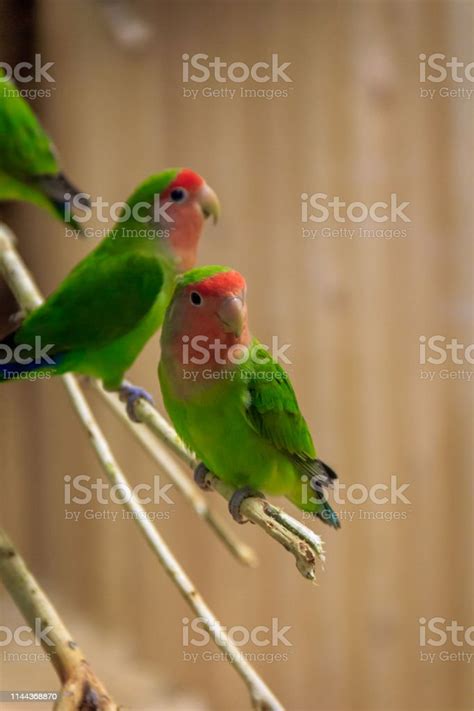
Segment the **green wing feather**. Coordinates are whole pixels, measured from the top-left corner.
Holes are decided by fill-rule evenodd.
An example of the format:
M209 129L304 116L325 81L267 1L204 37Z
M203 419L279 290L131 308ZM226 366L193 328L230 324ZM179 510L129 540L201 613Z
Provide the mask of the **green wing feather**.
M58 208L51 201L38 187L24 183L9 175L0 170L0 200L5 201L24 201L32 203L46 210L55 217L58 217Z
M303 500L301 486L297 481L293 493L288 496L295 504L304 510L313 512L326 523L336 528L340 528L340 520L323 494L323 488L330 486L337 475L330 467L317 458L312 439L305 421L299 409L295 394L286 373L278 363L270 359L266 350L254 341L259 359L266 355L269 361L263 364L253 363L249 369L248 400L246 404L246 417L251 426L265 439L270 442L280 451L287 455L301 475L306 474L313 483L313 492L316 500Z
M29 316L16 334L16 342L33 343L36 335L40 335L43 343L53 343L55 353L91 348L97 349L109 344L129 332L145 317L156 301L163 284L163 271L157 259L142 253L125 253L115 257L99 252L93 252L77 266L41 307Z
M29 179L46 175L55 175L59 172L59 168L53 144L41 126L27 102L20 96L17 88L10 82L0 77L0 168L5 172L19 179Z
M293 388L287 374L281 366L269 356L269 352L255 340L253 344L258 360L268 359L267 363L256 363L253 359L243 366L248 383L247 388L248 396L245 412L245 416L253 428L265 439L269 441L279 450L302 462L314 460L316 453L308 427L300 411Z

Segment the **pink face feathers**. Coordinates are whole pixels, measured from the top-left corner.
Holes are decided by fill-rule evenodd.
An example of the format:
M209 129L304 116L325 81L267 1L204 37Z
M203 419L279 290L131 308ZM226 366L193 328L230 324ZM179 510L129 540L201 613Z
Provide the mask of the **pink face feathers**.
M228 356L230 349L248 345L250 341L247 318L246 293L246 285L243 276L235 271L228 270L208 276L199 281L187 284L178 289L169 312L162 342L165 348L167 344L171 346L174 360L182 366L200 371L204 369L219 369L228 365Z
M162 225L169 233L168 246L175 260L178 271L185 271L195 266L198 243L203 229L205 219L212 215L215 222L219 214L219 202L217 196L200 175L189 169L183 169L160 195L161 204L166 206L167 221Z

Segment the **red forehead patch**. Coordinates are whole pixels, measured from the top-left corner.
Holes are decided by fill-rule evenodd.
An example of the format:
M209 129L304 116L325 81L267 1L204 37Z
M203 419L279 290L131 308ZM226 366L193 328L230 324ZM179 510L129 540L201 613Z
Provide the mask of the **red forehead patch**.
M203 184L204 180L201 176L190 169L186 168L180 171L176 177L170 184L167 190L171 190L176 187L182 187L191 192L200 188Z
M198 290L202 295L217 296L229 293L237 293L241 291L247 286L244 278L238 271L228 271L219 273L205 279L198 284L190 284L187 291Z

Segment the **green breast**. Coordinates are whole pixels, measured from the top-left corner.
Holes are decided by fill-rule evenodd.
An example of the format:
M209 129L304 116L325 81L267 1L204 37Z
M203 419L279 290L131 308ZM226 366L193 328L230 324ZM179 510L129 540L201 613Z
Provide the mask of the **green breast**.
M294 485L296 474L292 463L270 443L262 438L250 425L245 415L247 388L245 381L237 377L231 380L223 379L210 383L205 388L189 386L188 397L176 397L176 389L173 385L162 359L160 366L160 381L165 406L177 432L190 449L213 471L221 478L236 487L249 486L271 493L286 494ZM238 377L240 371L235 369Z

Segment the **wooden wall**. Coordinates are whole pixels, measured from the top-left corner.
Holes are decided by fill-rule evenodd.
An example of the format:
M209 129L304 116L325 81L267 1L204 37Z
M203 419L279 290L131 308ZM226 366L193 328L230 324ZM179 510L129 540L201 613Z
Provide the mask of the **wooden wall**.
M124 199L142 178L169 165L188 165L200 171L220 195L224 214L217 228L207 227L200 251L200 263L225 263L242 270L248 281L252 329L266 342L274 335L291 344L291 377L322 457L334 465L343 483L384 484L394 475L408 486L409 504L338 506L355 516L336 533L316 525L327 542L327 567L316 588L300 578L286 554L249 525L238 532L257 549L262 563L257 571L242 570L176 495L170 520L159 523L160 529L221 620L226 625L290 625L289 642L287 662L257 663L260 672L291 711L466 711L472 705L472 663L420 662L419 618L443 617L472 625L472 382L442 379L439 365L431 382L420 378L419 337L439 334L468 343L472 299L472 100L420 98L418 54L438 52L472 61L472 4L461 2L152 2L135 4L154 32L149 41L130 51L115 40L97 3L90 0L43 0L38 3L37 51L54 64L55 87L52 97L34 105L60 149L66 172L84 189L111 201ZM106 634L112 632L123 646L178 687L198 690L210 709L247 709L247 695L235 673L226 665L183 661L182 620L189 612L129 522L65 521L63 482L66 476L101 474L60 382L9 385L1 388L1 517L49 591ZM277 52L293 79L288 99L183 98L180 55L198 53L252 63ZM408 236L396 239L302 238L301 193L305 192L338 195L349 202L386 200L393 193L409 204ZM15 216L21 251L47 293L93 245L65 238L63 227L31 207L21 207ZM157 471L94 397L90 397L132 482L149 481ZM133 369L133 377L159 397L155 372L159 354L155 338ZM364 520L360 510L402 512L399 520ZM140 709L138 697L121 700L131 708ZM101 649L93 660L101 670Z

